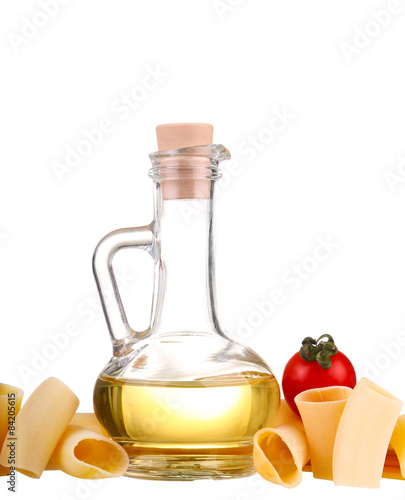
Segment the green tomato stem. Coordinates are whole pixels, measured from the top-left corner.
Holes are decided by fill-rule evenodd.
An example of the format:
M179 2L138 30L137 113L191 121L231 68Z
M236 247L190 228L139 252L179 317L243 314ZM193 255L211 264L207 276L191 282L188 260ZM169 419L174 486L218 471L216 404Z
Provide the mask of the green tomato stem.
M335 345L333 337L325 333L316 340L310 337L306 337L302 342L302 346L299 353L302 360L312 362L316 360L323 369L329 369L332 365L332 361L330 358L337 354L338 350L337 346ZM323 339L327 339L327 341L321 340Z

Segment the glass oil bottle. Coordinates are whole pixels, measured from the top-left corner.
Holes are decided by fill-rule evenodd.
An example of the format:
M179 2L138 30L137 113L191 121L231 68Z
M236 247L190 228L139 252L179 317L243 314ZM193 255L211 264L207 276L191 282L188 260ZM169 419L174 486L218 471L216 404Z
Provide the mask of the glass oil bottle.
M237 342L221 328L217 313L215 279L214 230L214 197L216 181L221 175L218 163L231 157L223 145L212 145L212 126L205 124L170 124L157 127L159 151L150 155L152 166L150 174L154 184L154 219L148 226L113 231L102 239L95 250L93 268L113 347L113 356L98 377L94 391L94 407L98 419L111 436L126 449L131 460L127 476L151 479L176 480L235 478L251 475L255 472L252 459L253 436L257 430L272 424L279 407L280 396L278 383L265 361L247 346ZM148 252L154 262L154 288L150 325L145 331L137 332L129 326L120 297L112 266L114 254L122 248L139 248Z

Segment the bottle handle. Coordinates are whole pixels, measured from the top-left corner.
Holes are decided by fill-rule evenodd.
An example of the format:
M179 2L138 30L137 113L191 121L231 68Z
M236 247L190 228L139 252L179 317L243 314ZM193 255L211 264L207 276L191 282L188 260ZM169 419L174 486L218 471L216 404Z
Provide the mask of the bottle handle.
M136 248L145 250L150 252L154 241L153 233L149 225L141 227L120 229L113 231L102 238L95 249L93 257L93 270L100 298L101 303L110 334L113 342L114 354L118 355L123 353L126 348L126 339L131 339L136 340L146 335L150 331L150 326L142 332L138 332L132 329L128 323L127 319L118 288L112 265L112 261L116 253L120 250L126 248Z

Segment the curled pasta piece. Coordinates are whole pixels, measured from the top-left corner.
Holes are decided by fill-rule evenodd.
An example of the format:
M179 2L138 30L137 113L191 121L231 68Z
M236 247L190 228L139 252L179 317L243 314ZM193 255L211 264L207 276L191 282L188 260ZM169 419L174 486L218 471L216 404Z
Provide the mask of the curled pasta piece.
M312 389L302 392L294 398L303 421L310 452L313 476L320 479L333 480L333 451L336 434L341 416L348 399L352 391L352 388L341 386L328 387Z
M333 460L333 477L336 485L351 486L370 488L378 488L383 472L388 446L401 410L403 403L388 392L366 378L362 378L356 386L349 398L341 418L336 437Z
M394 451L388 452L385 461L382 476L382 478L392 479L399 480L404 480L404 477L402 476L399 463ZM311 464L307 463L302 470L305 472L312 472Z
M281 425L289 424L293 425L302 430L304 430L302 420L295 412L291 410L286 401L283 398L280 402L279 409L275 419L273 423L272 422L272 427L275 427Z
M75 413L69 425L78 425L83 427L96 433L109 437L109 436L99 423L94 413ZM59 470L59 466L53 461L52 456L47 465L45 470L49 471L52 470Z
M104 429L99 422L94 413L76 413L70 422L70 425L79 425L90 429L95 432L102 434L106 437L109 437L108 433Z
M0 383L0 450L1 450L8 432L9 427L13 422L20 409L23 396L23 391L17 387ZM8 466L4 467L0 464L0 476L4 476L8 474L10 470Z
M0 464L7 467L11 446L15 447L16 470L32 478L40 478L59 440L73 416L79 404L79 400L71 390L62 382L55 378L48 378L33 392L18 414L15 424L16 429L14 434L9 433L8 447L3 446L0 456Z
M395 453L399 464L401 474L404 479L405 477L405 415L401 415L397 421L390 441L390 445ZM388 452L387 459L390 453Z
M265 428L260 430L255 434L254 439L253 458L256 469L261 476L272 483L281 485L288 488L294 488L302 481L302 469L309 459L309 455L308 446L301 420L295 413L291 411L283 399L280 404L280 409L272 428Z
M62 436L52 455L49 465L50 468L57 468L68 474L78 478L87 479L91 479L110 478L122 476L127 470L129 463L128 455L122 447L111 439L104 436L85 427L77 425L69 425Z

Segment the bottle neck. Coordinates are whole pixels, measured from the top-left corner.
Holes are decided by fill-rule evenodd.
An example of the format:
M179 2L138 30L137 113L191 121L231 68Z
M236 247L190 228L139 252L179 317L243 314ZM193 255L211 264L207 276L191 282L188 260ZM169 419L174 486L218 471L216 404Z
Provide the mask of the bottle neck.
M160 181L155 183L154 201L155 213L155 232L157 248L156 262L155 307L152 332L161 334L175 332L214 332L218 328L215 313L214 267L213 234L214 194L215 181L211 180L208 197L197 199L165 199Z

